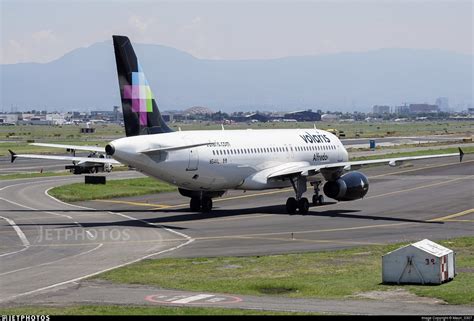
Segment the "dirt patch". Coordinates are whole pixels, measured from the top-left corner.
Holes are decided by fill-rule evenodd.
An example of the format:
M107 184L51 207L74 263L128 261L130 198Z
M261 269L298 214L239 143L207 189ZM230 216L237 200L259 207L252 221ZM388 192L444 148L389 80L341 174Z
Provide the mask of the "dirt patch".
M447 304L446 302L440 299L424 297L420 297L404 289L397 289L386 291L374 291L359 293L350 297L369 299L384 301L412 303L438 304Z

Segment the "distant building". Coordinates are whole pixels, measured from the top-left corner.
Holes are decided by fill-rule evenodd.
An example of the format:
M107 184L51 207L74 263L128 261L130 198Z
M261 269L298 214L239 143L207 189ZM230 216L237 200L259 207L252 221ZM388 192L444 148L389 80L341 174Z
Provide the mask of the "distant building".
M210 115L214 113L214 111L206 107L199 106L195 106L185 110L183 113L185 114L194 115Z
M410 109L409 106L403 105L405 106L395 106L393 109L393 113L401 115L406 115L410 113Z
M378 115L385 114L389 114L390 112L390 106L382 105L377 105L373 106L373 114L380 114Z
M17 124L17 123L19 119L19 115L17 114L0 114L0 124Z
M449 101L447 97L441 97L437 98L435 103L439 108L439 110L444 111L448 111L449 109Z
M263 114L257 113L251 113L253 114L241 115L233 115L229 118L233 121L242 123L243 122L258 122L265 123L271 119L267 116Z
M321 121L321 114L314 112L310 109L309 110L297 111L288 113L284 115L284 119L293 119L297 121L303 122L306 121Z
M439 109L437 105L423 104L410 104L409 107L409 112L413 114L424 113L435 113L439 112Z

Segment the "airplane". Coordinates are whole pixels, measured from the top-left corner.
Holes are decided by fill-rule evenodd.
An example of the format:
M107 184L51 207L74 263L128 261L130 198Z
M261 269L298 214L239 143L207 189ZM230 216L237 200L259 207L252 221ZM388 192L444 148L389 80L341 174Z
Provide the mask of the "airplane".
M464 154L460 148L458 153L378 159L374 160L350 161L346 150L338 137L329 132L315 128L305 129L224 130L173 131L164 121L159 111L157 103L129 39L125 36L113 35L113 41L126 136L115 140L103 147L56 145L56 147L91 151L108 156L91 158L70 156L57 156L11 153L12 161L17 157L67 160L103 164L125 164L147 175L177 186L180 194L190 198L190 210L197 212L210 212L213 206L212 199L221 196L228 190L257 190L293 188L295 196L287 198L286 209L289 214L307 214L311 203L304 195L309 182L314 188L312 199L313 205L322 204L325 200L319 189L324 178L323 192L327 197L340 201L351 201L363 198L369 190L369 180L363 173L353 170L369 164L387 164L394 167L405 161L458 156L461 162ZM47 144L51 147L56 144Z

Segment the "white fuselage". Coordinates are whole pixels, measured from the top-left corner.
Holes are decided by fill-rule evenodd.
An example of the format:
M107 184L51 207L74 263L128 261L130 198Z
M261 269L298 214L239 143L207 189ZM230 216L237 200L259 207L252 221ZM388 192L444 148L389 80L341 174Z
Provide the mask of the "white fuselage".
M204 190L213 191L235 189L255 190L285 187L290 185L289 181L267 180L267 176L278 170L278 166L285 167L290 163L304 166L344 162L348 160L348 154L339 139L334 135L326 131L315 129L271 129L269 130L223 130L201 131L181 131L161 134L127 137L116 140L111 143L115 149L114 158L120 162L131 166L148 175L189 190ZM208 143L207 145L169 151L159 151L148 153L142 151L163 148L190 145Z

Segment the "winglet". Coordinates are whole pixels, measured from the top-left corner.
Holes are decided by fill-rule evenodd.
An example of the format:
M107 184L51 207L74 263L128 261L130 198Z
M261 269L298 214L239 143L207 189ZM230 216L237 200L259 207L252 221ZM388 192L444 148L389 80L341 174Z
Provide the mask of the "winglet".
M16 153L15 153L11 150L9 148L9 152L11 156L11 163L13 163L17 157Z
M459 151L460 162L462 162L462 161L464 154L464 153L460 147L458 147Z

